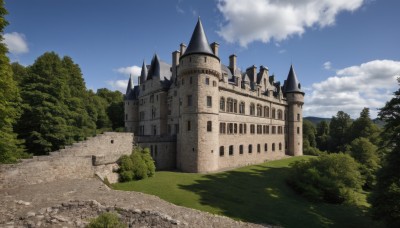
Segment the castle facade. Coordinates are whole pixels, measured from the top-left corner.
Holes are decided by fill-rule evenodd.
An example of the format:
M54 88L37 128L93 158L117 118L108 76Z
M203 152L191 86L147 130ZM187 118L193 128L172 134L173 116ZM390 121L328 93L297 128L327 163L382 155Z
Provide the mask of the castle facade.
M276 82L274 76L269 74L268 68L262 66L258 69L254 65L243 71L237 67L237 55L230 55L228 67L222 63L218 55L218 43L209 44L200 19L195 28L188 46L181 44L179 51L172 52L172 65L167 64L154 55L150 65L143 63L138 85L133 85L133 81L130 77L125 97L125 129L134 133L135 141L139 146L150 148L151 154L155 161L157 169L177 169L187 172L213 172L281 158L287 155L294 156L302 155L302 108L304 101L304 95L292 65L284 83Z

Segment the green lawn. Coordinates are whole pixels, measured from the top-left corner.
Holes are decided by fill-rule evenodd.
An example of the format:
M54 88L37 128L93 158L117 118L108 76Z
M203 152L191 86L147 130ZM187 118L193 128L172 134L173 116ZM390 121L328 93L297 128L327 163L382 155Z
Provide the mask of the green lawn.
M376 227L380 226L369 219L363 211L368 205L365 200L365 195L360 198L359 207L311 203L295 193L286 185L285 180L288 174L290 163L297 160L310 158L305 156L303 157L295 157L277 161L273 161L215 174L194 174L162 171L156 173L155 177L139 181L114 184L115 189L141 192L158 196L163 199L174 204L231 217L238 220L247 221L262 224L270 224L288 227L324 227L328 226L339 227Z

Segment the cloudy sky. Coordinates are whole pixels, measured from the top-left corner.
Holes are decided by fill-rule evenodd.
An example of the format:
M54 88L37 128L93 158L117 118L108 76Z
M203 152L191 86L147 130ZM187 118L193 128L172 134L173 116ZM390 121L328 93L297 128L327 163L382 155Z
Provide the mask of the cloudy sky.
M171 63L171 53L179 48L180 43L188 43L198 17L201 17L209 42L218 42L220 46L220 58L224 64L228 64L228 56L234 53L238 56L238 66L244 69L254 64L258 66L264 65L281 81L286 79L291 62L306 93L305 116L331 117L341 109L356 118L363 107L369 107L373 118L377 112L398 88L395 78L400 76L400 0L218 0L197 1L183 0L121 0L117 1L105 0L4 0L9 13L7 19L11 24L5 29L4 42L8 45L10 59L25 65L31 65L35 59L46 51L54 51L62 56L69 55L81 68L88 88L95 90L103 87L124 91L130 73L136 77L140 72L142 61L150 62L152 56L157 53L163 61Z

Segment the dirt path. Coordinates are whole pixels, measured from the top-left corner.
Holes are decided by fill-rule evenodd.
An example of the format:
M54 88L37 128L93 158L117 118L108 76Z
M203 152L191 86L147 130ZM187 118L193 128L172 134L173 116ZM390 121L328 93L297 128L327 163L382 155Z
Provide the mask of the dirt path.
M73 180L69 179L39 184L23 186L11 189L4 189L0 190L0 227L83 227L91 217L95 217L105 211L115 211L133 227L236 227L264 227L256 224L239 222L226 217L214 215L196 210L174 205L154 196L136 192L130 192L111 190L97 179L92 178L90 179Z

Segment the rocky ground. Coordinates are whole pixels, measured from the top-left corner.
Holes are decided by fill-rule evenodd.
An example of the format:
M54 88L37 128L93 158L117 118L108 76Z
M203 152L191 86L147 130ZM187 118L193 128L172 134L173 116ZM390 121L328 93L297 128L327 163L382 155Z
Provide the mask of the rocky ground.
M0 227L84 227L88 224L89 220L107 211L115 212L127 226L132 227L267 227L261 225L241 222L233 220L229 218L174 205L154 196L136 192L127 192L114 190L110 189L95 177L90 179L69 179L56 181L49 183L21 186L10 189L0 189Z

